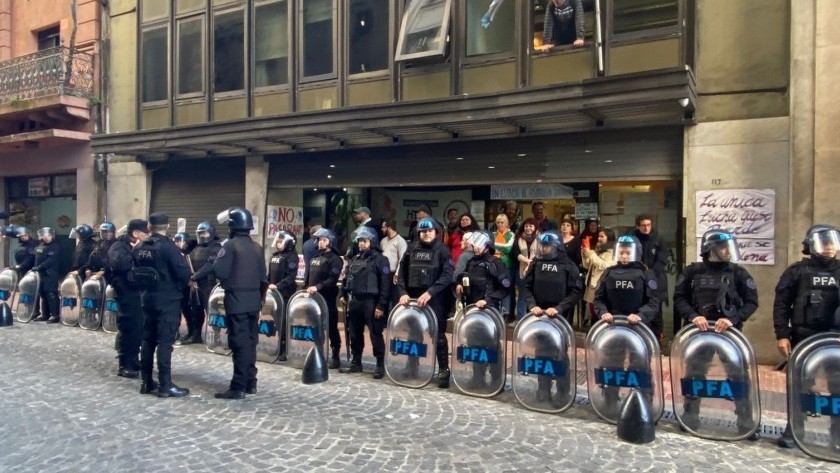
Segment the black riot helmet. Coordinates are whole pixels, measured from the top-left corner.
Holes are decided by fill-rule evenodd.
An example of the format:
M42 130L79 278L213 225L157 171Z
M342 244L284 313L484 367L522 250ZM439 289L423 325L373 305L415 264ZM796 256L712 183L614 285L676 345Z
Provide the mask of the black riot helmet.
M13 226L11 232L10 236L17 237L19 240L24 237L27 238L31 238L29 231L26 227L22 226Z
M183 249L186 247L189 237L186 233L182 232L174 234L173 241L179 249Z
M369 240L371 248L375 248L379 245L378 236L371 228L365 226L361 226L355 233L353 240L354 243L358 243L359 240Z
M739 261L740 257L736 239L732 233L719 229L713 229L705 232L702 238L700 255L705 261L717 263L735 262Z
M56 234L54 229L51 227L43 227L37 231L37 235L39 240L43 241L45 238L49 237L50 241L54 240Z
M468 244L474 247L475 254L478 255L482 253L486 247L491 252L495 252L495 243L490 233L486 231L474 231L470 236L468 240Z
M116 232L116 228L114 224L110 222L106 221L101 224L99 228L99 234L101 240L111 240L115 238Z
M614 259L621 264L628 264L632 262L636 262L641 261L642 251L642 245L638 238L632 235L625 235L617 238L614 250ZM622 262L621 254L627 254L626 262Z
M280 251L288 251L294 248L296 244L296 238L292 233L282 230L275 235L273 243L273 247Z
M817 224L808 229L802 242L803 247L802 252L804 255L819 256L826 250L833 248L835 254L838 247L838 240L840 240L840 236L837 228L826 224Z
M338 252L337 240L336 236L331 230L324 228L315 233L317 234L319 244L321 239L327 239L329 242L329 248L333 250L331 251ZM320 250L320 244L319 247Z
M206 244L215 239L216 237L216 231L215 227L210 221L204 221L199 223L196 229L196 238L199 244Z
M241 207L233 207L220 213L217 217L217 221L221 225L227 224L231 231L251 231L254 227L253 218L251 212Z
M90 240L93 236L93 230L91 226L86 224L81 224L71 230L69 238L74 238L80 241L85 241Z
M556 257L561 252L565 252L565 247L563 244L562 240L556 231L547 231L540 234L539 239L541 250L541 258L550 259Z

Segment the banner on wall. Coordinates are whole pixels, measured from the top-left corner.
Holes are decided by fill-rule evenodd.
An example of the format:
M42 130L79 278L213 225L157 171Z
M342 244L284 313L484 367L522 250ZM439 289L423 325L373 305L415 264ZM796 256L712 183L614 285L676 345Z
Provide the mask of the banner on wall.
M451 209L455 209L459 215L470 211L470 204L472 200L472 194L471 190L445 191L409 191L374 188L372 192L372 210L374 219L380 218L396 221L397 229L403 236L407 235L411 224L415 217L416 209L421 205L427 205L431 209L433 217L437 219L445 225L447 212Z
M697 191L695 209L696 221L697 255L698 261L702 235L710 229L722 229L733 233L738 240L742 264L775 265L774 257L775 211L775 189L717 189Z
M268 205L266 209L266 246L270 245L277 233L282 230L290 232L299 239L303 236L303 207L280 206Z
M491 185L490 200L523 200L527 201L538 200L565 200L574 198L574 189L570 187L560 184L544 183L546 184L513 184Z

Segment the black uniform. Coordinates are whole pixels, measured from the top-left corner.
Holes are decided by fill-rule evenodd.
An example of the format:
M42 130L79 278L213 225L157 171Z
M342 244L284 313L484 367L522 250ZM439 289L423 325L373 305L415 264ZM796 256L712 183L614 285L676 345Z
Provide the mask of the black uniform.
M79 272L83 275L89 270L93 273L101 271L105 271L105 280L109 282L111 277L109 268L110 266L108 259L108 251L115 240L99 240L95 245L87 261L79 268Z
M306 275L307 279L305 287L315 286L326 302L329 314L329 333L330 345L333 359L339 359L341 340L338 328L337 305L338 290L337 285L340 274L343 267L343 260L332 250L322 250L311 261Z
M58 295L59 275L59 256L60 248L57 242L54 240L48 244L42 243L36 247L35 254L34 265L32 269L38 272L40 276L40 286L39 293L41 300L41 309L42 317L50 317L56 319L59 317L59 300Z
M628 264L620 264L607 268L601 276L594 297L594 308L599 318L606 313L617 315L625 315L636 314L641 318L643 323L649 327L652 321L660 317L661 302L658 296L656 276L640 262L632 262ZM611 341L603 350L602 356L618 364L609 367L649 373L651 364L650 353L645 357L641 357L637 351L631 349L623 339ZM615 386L608 386L604 388L605 407L613 410L606 414L613 416L618 413L619 403L619 388ZM649 388L640 390L650 403L653 395L653 385ZM653 330L655 336L658 342L660 334Z
M35 266L35 250L38 246L38 242L31 238L25 242L19 240L20 245L14 255L16 267L14 268L17 270L19 278L21 278Z
M400 296L406 295L415 299L427 291L432 296L427 305L435 312L438 327L436 352L439 370L449 370L449 352L446 331L448 314L446 309L447 297L450 297L450 286L452 282L454 270L449 250L439 239L435 239L431 244L425 244L418 238L410 243L399 265L398 289Z
M480 300L485 300L489 306L501 310L502 300L509 294L511 285L507 270L502 261L491 253L487 252L469 259L465 272L458 277L459 284L465 276L469 278L469 286L464 288L467 304L473 304Z
M522 290L528 313L535 307L539 307L544 311L550 308L556 309L559 315L564 316L577 305L582 295L583 289L583 282L577 265L566 255L564 250L558 250L554 257L539 256L529 268L525 276ZM544 376L538 376L537 400L549 400L551 391L551 383L552 379ZM569 393L573 367L570 366L566 376L555 378L558 393ZM553 350L547 351L537 350L534 356L562 360L568 368L569 358L566 352L558 353ZM574 340L567 342L573 344Z
M172 386L171 375L171 356L180 318L180 305L183 287L187 282L189 275L188 270L181 252L165 235L153 234L147 240L136 246L133 252L136 267L151 268L157 272L158 282L154 287L148 288L142 293L142 305L145 316L143 341L141 351L141 374L145 385L151 384L154 355L156 348L159 385L159 392L163 392Z
M228 338L233 360L233 374L229 389L235 392L255 392L257 379L256 354L259 333L258 320L263 301L261 289L267 286L265 261L261 247L251 240L246 231L231 236L219 250L212 269L225 291L224 305L228 327Z
M205 314L209 307L208 303L210 294L217 283L217 279L214 270L214 264L222 247L221 243L217 238L206 243L198 244L189 254L194 271L189 280L196 282L197 286L198 305L193 304L190 309L188 321L188 333L192 335L193 341L201 342L201 329L204 322Z
M116 292L116 299L119 305L119 311L117 319L117 339L116 343L120 368L132 371L140 371L139 355L143 332L143 313L141 303L141 291L136 285L129 281L129 275L134 265L131 243L128 236L120 236L110 247L107 254L111 276L110 284Z
M840 279L840 263L837 259L811 256L793 264L784 271L776 287L773 314L775 334L777 339L789 339L793 348L808 337L823 332L840 332L840 296L838 286ZM840 438L840 418L831 416L830 431L832 440ZM826 375L828 382L828 391L832 393L840 392L840 386L837 376ZM816 379L807 379L801 391L808 391L815 383ZM825 367L840 372L840 366L831 362ZM790 438L790 425L785 432L785 437ZM800 432L804 431L804 425L796 426Z
M352 259L349 264L345 279L342 285L342 296L348 299L346 319L349 325L349 340L352 356L352 364L361 366L361 360L364 347L364 329L366 325L369 329L373 353L377 361L377 366L384 366L385 345L383 332L387 324L387 317L375 318L375 309L387 312L390 297L391 281L390 264L378 248L357 253Z
M702 262L692 264L685 268L676 281L673 299L675 313L687 324L697 315L705 317L711 325L720 318L728 318L739 331L745 322L758 308L758 295L755 282L745 269L733 263ZM697 362L687 367L686 378L704 379L709 365L715 354L714 348L705 348L695 354ZM752 422L752 403L749 397L735 401L738 430L748 431ZM699 423L700 398L685 396L685 412L683 419L689 428L695 428ZM740 366L730 363L723 353L718 354L729 377L734 380L744 382Z
M82 270L82 266L86 265L96 245L96 241L91 238L89 239L80 241L76 246L74 251L72 263L70 270L73 271L79 271L80 278L84 279L84 273Z
M642 234L638 229L633 232L642 245L641 261L655 276L657 281L658 295L660 299L660 314L659 318L651 321L650 326L655 333L661 333L662 329L661 308L661 304L667 301L668 287L667 273L666 268L670 252L666 242L654 229L648 235ZM673 314L674 334L680 329L682 320L675 309Z
M296 279L299 262L299 256L293 248L287 251L277 251L272 254L269 265L268 274L268 282L277 286L278 291L287 303L296 290Z

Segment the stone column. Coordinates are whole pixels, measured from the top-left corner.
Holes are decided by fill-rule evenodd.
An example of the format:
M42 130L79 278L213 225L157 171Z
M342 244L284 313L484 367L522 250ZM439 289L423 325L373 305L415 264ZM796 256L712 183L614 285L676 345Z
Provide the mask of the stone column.
M809 75L813 79L814 129L813 155L814 159L814 223L827 223L840 226L840 207L837 203L838 197L838 178L840 174L840 112L840 81L840 32L837 28L836 21L840 14L840 2L833 0L816 0L816 11L809 17L815 23L814 34L814 64L813 73ZM791 10L802 8L799 1L795 3ZM813 2L802 2L808 4Z
M258 235L252 237L259 245L264 245L264 235L267 192L268 187L269 164L262 155L257 156L247 156L245 160L245 207L250 211L257 221L255 222Z
M108 219L115 224L118 228L127 224L129 220L137 218L148 219L152 179L151 175L143 164L135 162L132 156L118 156L111 159L108 165L108 195L106 209Z

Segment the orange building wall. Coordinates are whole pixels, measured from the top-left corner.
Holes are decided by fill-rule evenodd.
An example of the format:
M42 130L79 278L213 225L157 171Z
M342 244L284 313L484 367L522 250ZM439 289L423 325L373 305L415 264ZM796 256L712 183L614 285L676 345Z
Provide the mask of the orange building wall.
M71 4L73 0L0 0L0 61L37 52L37 32L58 25L64 46L69 46L72 29ZM76 0L76 11L77 21L76 44L77 48L98 54L97 46L100 33L100 18L101 6L99 0Z

